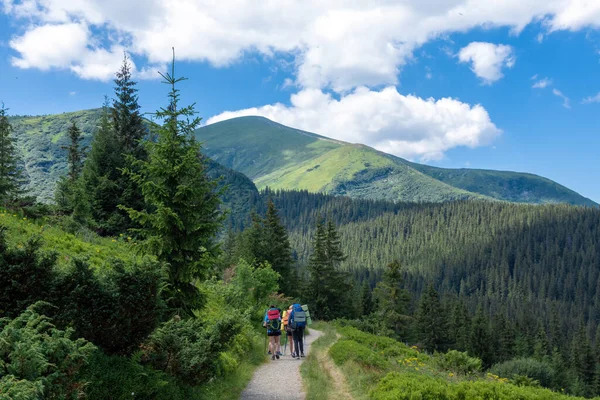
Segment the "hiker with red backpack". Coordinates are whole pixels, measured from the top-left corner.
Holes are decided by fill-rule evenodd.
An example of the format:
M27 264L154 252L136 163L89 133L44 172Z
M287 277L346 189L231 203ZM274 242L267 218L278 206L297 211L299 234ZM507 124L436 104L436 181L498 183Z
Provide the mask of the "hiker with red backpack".
M300 304L295 303L292 307L292 310L289 314L288 320L288 324L293 332L294 348L295 352L292 352L292 357L295 358L305 357L304 352L304 333L306 325L306 313Z
M267 311L264 318L263 322L263 326L267 328L267 335L269 339L269 352L272 356L272 360L279 359L281 354L280 349L281 323L281 313L279 309L274 306L276 305L271 305Z

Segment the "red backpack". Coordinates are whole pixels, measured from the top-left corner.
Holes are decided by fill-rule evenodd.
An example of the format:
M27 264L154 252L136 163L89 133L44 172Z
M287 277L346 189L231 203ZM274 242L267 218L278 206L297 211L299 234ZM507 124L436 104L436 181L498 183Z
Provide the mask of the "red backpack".
M267 315L269 320L276 320L280 318L280 313L279 309L272 308L267 311Z

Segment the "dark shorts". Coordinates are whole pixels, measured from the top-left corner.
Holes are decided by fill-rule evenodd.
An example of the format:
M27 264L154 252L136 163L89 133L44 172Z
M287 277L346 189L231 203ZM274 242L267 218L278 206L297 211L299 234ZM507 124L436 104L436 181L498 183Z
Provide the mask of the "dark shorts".
M281 336L281 331L270 331L272 332L267 332L267 336Z
M293 335L293 331L291 330L286 330L286 332L287 336L291 336Z

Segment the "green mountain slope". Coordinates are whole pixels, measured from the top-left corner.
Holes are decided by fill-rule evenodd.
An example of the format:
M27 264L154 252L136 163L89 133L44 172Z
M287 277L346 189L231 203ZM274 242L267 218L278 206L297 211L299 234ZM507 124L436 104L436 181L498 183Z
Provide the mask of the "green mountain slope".
M367 146L349 144L281 125L262 117L240 117L206 126L197 130L197 138L203 142L208 155L222 164L241 172L252 178L259 188L271 187L277 189L303 189L359 198L374 198L398 201L424 201L433 202L480 198L539 204L546 203L566 203L578 205L596 205L594 202L565 187L545 178L525 173L468 169L442 169L415 163L377 151Z
M53 199L55 185L59 178L66 173L67 164L66 157L66 151L61 148L69 144L66 134L69 125L74 120L82 132L83 136L82 146L89 146L101 115L101 109L94 109L53 115L29 117L30 116L10 117L18 147L21 152L22 160L28 180L27 190L30 194L38 197L40 201L48 202Z
M28 179L27 189L29 194L37 197L39 201L48 202L53 201L56 183L60 177L67 173L66 151L61 147L68 145L67 130L73 120L83 132L83 145L89 148L101 115L102 109L95 109L54 115L33 117L25 116L11 117L10 121L13 127L22 162ZM257 188L251 180L241 173L225 167L209 159L207 165L208 174L214 179L219 179L219 189L226 188L222 194L223 205L228 215L228 225L239 228L244 222L257 201L259 194Z

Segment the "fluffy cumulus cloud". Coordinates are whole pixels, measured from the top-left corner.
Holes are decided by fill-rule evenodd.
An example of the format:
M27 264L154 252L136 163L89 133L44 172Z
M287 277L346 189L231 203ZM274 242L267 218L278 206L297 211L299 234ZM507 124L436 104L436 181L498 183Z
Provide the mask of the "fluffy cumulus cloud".
M484 84L491 84L504 76L502 72L502 68L512 68L515 62L515 59L512 47L507 45L496 45L491 43L481 42L473 42L460 50L458 57L461 63L470 63L472 71L480 78Z
M210 0L2 0L3 10L13 18L26 20L28 28L13 40L13 49L18 53L14 64L24 68L62 68L79 65L75 72L86 78L100 78L104 75L97 65L123 46L145 62L159 65L169 61L171 45L176 47L180 59L211 62L215 66L227 65L240 59L250 50L275 57L282 53L295 57L294 79L300 87L329 88L344 94L361 85L373 86L397 83L400 70L412 56L412 51L431 39L453 32L461 32L478 27L509 26L516 34L532 21L542 21L548 34L558 30L576 30L591 26L600 27L600 2L587 0L429 0L387 0L375 3L358 0L340 0L332 1L310 0L255 1L249 0L223 1L216 4ZM71 27L78 23L87 35L87 48L80 54L60 46L48 47L20 45L41 29L52 30ZM481 47L470 57L474 70L480 72L483 79L493 81L501 74L494 61L503 56L508 49L504 47ZM105 40L97 40L92 32L109 32Z
M363 86L338 99L318 89L304 89L291 97L291 105L287 106L280 103L230 112L226 112L208 119L209 124L239 116L260 115L286 125L313 132L317 132L329 137L348 142L366 144L385 152L412 159L430 160L441 158L448 149L458 146L474 147L487 144L500 134L500 130L494 125L485 109L479 105L472 106L451 98L433 99L424 99L410 95L406 96L399 93L395 87L388 87L379 91L373 91Z

